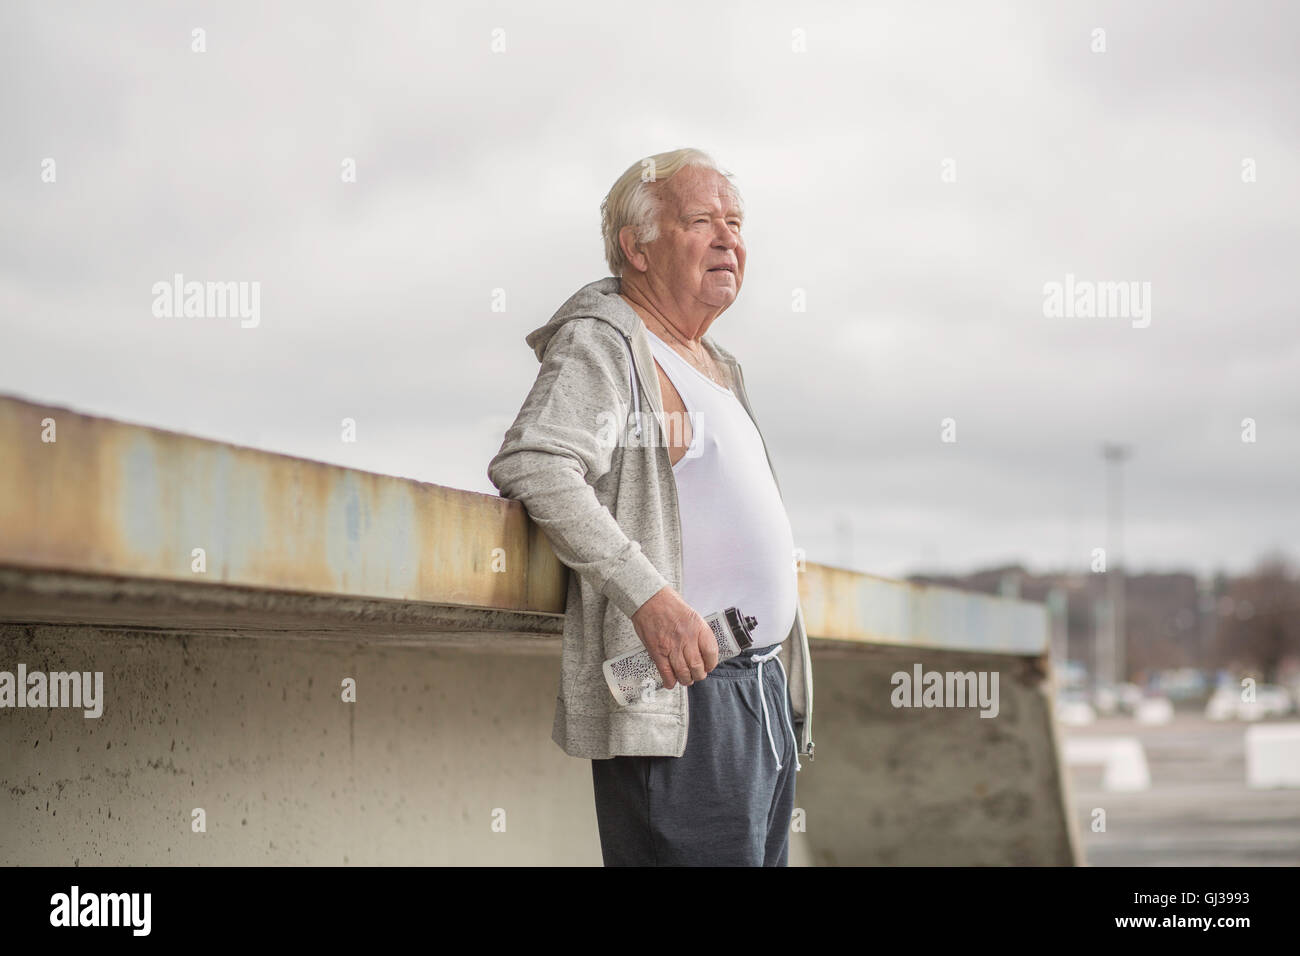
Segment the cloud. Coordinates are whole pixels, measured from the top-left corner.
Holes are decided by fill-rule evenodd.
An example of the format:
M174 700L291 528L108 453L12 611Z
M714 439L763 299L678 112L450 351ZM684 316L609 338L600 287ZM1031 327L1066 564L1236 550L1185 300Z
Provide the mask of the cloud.
M1103 526L1102 439L1132 443L1125 498L1130 565L1248 566L1267 546L1300 542L1292 477L1300 452L1300 413L1294 400L1300 352L1291 299L1300 205L1292 115L1300 73L1292 46L1300 15L1288 4L1254 3L1190 14L1178 3L1051 9L1038 4L838 5L668 3L645 7L397 4L57 6L21 2L0 9L0 52L12 80L0 87L0 214L12 227L0 233L0 389L26 397L493 494L484 470L538 369L522 338L582 284L605 274L597 206L614 178L641 155L689 144L707 149L735 173L749 208L746 288L712 333L740 357L797 533L812 560L838 560L836 521L852 520L858 566L892 575L937 559L959 568L1008 557L1081 567ZM149 288L178 271L193 279L261 281L263 322L255 331L213 320L155 320ZM1136 330L1124 319L1045 319L1041 287L1068 274L1092 281L1150 281L1152 326ZM357 417L362 442L344 446L336 437L341 417ZM1259 442L1240 442L1240 420L1258 419ZM943 417L958 421L957 444L939 442ZM1095 27L1107 29L1105 54L1088 49ZM207 52L190 51L192 29L206 29ZM58 182L41 182L41 160L53 157ZM805 290L809 311L791 312L793 289ZM804 31L808 53L791 53L792 31ZM506 290L507 312L490 311L495 289ZM346 158L356 160L356 183L340 180ZM1257 163L1257 182L1241 180L1245 158Z

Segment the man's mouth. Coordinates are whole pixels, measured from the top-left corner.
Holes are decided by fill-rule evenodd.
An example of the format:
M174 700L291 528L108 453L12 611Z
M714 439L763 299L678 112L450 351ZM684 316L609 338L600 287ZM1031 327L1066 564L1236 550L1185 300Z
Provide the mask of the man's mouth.
M734 267L730 266L721 266L715 267L706 271L724 271L728 272L735 273Z

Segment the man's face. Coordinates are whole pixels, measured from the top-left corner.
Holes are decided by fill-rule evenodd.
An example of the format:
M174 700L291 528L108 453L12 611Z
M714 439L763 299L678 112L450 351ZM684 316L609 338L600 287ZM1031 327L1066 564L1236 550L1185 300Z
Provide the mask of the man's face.
M741 234L741 213L728 180L717 171L685 166L663 185L663 205L659 238L646 248L649 263L648 278L665 286L674 298L684 303L693 301L722 311L733 303L741 288L746 260L745 244Z

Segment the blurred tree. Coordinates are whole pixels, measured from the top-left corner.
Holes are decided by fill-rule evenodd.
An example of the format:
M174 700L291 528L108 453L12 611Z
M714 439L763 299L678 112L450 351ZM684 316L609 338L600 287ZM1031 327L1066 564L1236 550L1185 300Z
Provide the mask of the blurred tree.
M1250 575L1229 579L1225 596L1219 603L1219 625L1214 659L1218 665L1233 670L1256 671L1264 682L1279 683L1283 662L1288 658L1300 658L1300 583L1284 555L1276 553L1264 556Z

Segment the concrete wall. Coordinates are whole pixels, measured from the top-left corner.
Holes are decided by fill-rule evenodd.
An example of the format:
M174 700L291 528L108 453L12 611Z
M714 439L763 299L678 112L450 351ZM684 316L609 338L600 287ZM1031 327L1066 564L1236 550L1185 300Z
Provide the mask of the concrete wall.
M0 719L0 861L7 864L308 863L593 864L600 862L588 762L568 758L548 739L559 656L549 649L439 648L45 626L0 626L0 660L38 670L103 670L109 703L99 720L66 709L13 710ZM818 756L797 777L797 805L806 813L806 832L792 833L792 860L824 864L1045 864L1071 861L1040 673L1018 659L1003 673L998 719L951 709L898 712L871 686L889 688L889 673L910 667L916 655L901 649L819 644L814 659ZM927 668L964 670L988 664L977 655L931 651L920 658ZM357 681L356 703L339 700L344 676ZM206 810L207 833L191 832L191 811ZM492 830L497 808L505 810L505 832Z
M134 630L7 625L0 632L0 661L25 661L31 670L103 670L108 704L99 720L66 709L16 710L0 716L0 863L25 864L600 864L588 763L567 758L548 738L558 657L514 650L387 646L331 641L154 633ZM340 684L345 676L356 679L356 703L341 702ZM193 808L206 810L206 833L191 832ZM493 832L495 809L505 809L505 832Z
M516 502L249 450L0 397L0 671L103 671L106 703L99 719L64 708L0 708L0 863L599 864L589 762L568 758L551 741L565 571ZM799 589L813 645L815 757L798 776L797 800L806 829L791 834L792 864L1068 864L1079 861L1048 698L1046 614L1037 604L905 584L809 563ZM926 670L997 670L1000 714L982 719L975 709L892 707L892 673ZM56 444L38 440L48 418L58 421ZM205 572L192 570L193 546L209 554ZM356 702L340 699L345 677L356 680ZM206 812L206 833L192 832L193 809Z
M1042 659L908 648L818 641L814 649L816 761L798 775L797 804L806 809L808 861L820 865L1070 865L1080 863ZM999 712L995 718L982 718L976 708L899 709L890 705L891 674L911 671L918 661L926 671L999 671Z

